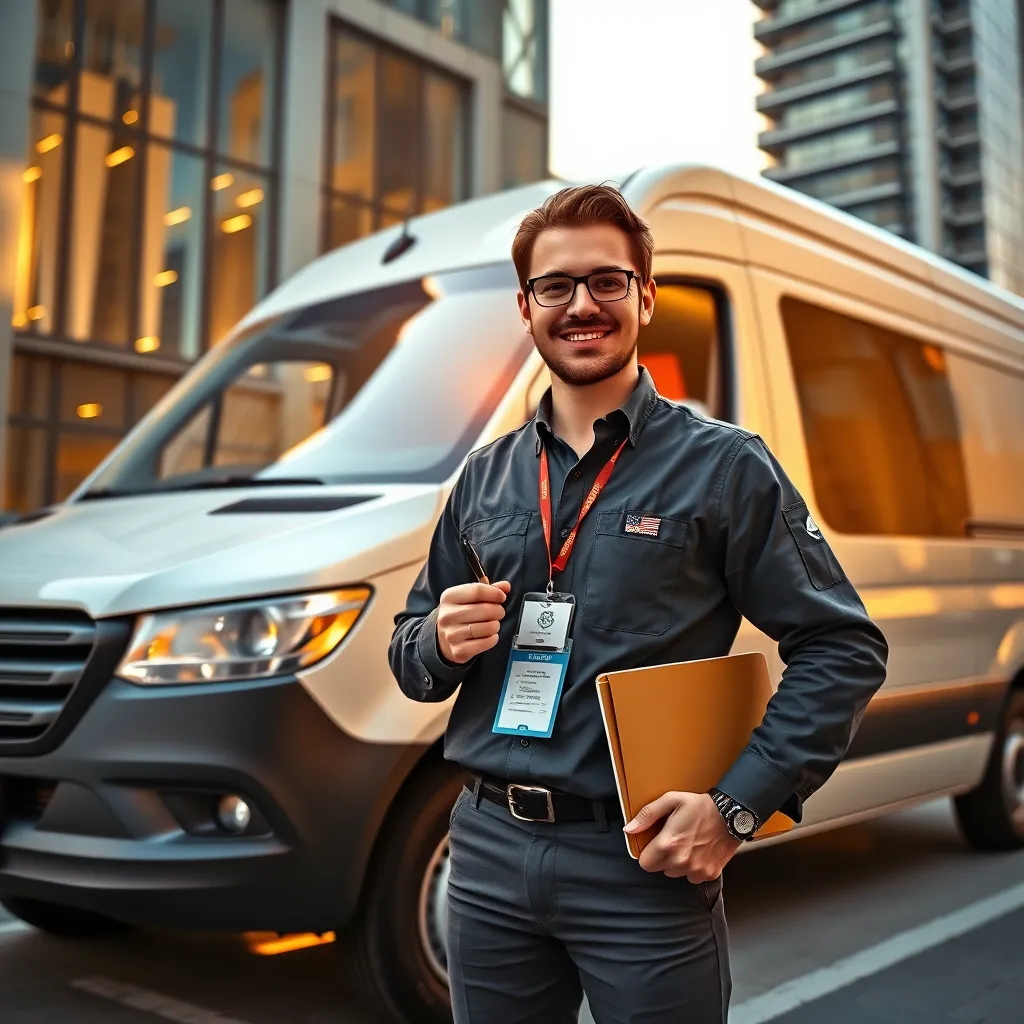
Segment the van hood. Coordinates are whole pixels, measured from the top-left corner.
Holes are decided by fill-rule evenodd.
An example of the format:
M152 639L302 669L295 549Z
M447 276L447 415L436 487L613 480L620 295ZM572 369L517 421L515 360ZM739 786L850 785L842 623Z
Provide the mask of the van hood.
M387 486L246 487L80 501L59 506L45 518L0 528L0 605L77 607L96 618L263 595L356 584L395 567L424 560L443 495L438 485L391 485ZM309 511L313 504L343 506L332 510Z

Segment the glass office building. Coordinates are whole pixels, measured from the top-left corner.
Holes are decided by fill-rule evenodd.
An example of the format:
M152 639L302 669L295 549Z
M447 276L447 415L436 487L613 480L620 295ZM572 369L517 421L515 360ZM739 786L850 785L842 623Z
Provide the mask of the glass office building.
M764 12L754 31L766 51L755 67L767 87L757 104L770 123L759 142L774 162L766 176L828 202L939 253L1013 291L1024 294L1024 108L1022 104L1022 7L1012 0L754 0Z
M450 203L547 175L547 0L5 0L0 11L0 500L0 511L26 511L64 498L190 366L270 288L326 249Z

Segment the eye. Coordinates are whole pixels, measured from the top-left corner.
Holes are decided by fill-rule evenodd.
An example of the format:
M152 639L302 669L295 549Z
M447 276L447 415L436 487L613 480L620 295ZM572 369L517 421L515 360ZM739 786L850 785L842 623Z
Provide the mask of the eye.
M556 279L540 282L540 290L542 294L548 297L556 297L565 294L569 287L567 282L563 279Z
M626 281L624 275L602 275L592 281L592 286L595 291L599 291L603 293L610 293L622 291L626 285Z

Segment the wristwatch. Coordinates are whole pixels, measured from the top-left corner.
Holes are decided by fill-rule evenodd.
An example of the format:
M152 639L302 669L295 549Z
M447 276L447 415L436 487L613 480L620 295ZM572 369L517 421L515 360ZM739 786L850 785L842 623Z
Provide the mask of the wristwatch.
M740 841L750 841L761 824L754 813L727 795L716 789L711 789L710 794L716 805L731 836Z

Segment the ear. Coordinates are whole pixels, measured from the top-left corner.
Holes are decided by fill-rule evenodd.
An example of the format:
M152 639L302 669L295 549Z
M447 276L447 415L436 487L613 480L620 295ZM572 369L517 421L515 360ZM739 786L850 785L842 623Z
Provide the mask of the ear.
M645 326L649 324L653 316L657 286L652 277L644 286L641 292L641 304L639 320L641 326Z
M526 331L532 336L533 332L528 299L521 289L517 294L517 301L522 322Z

